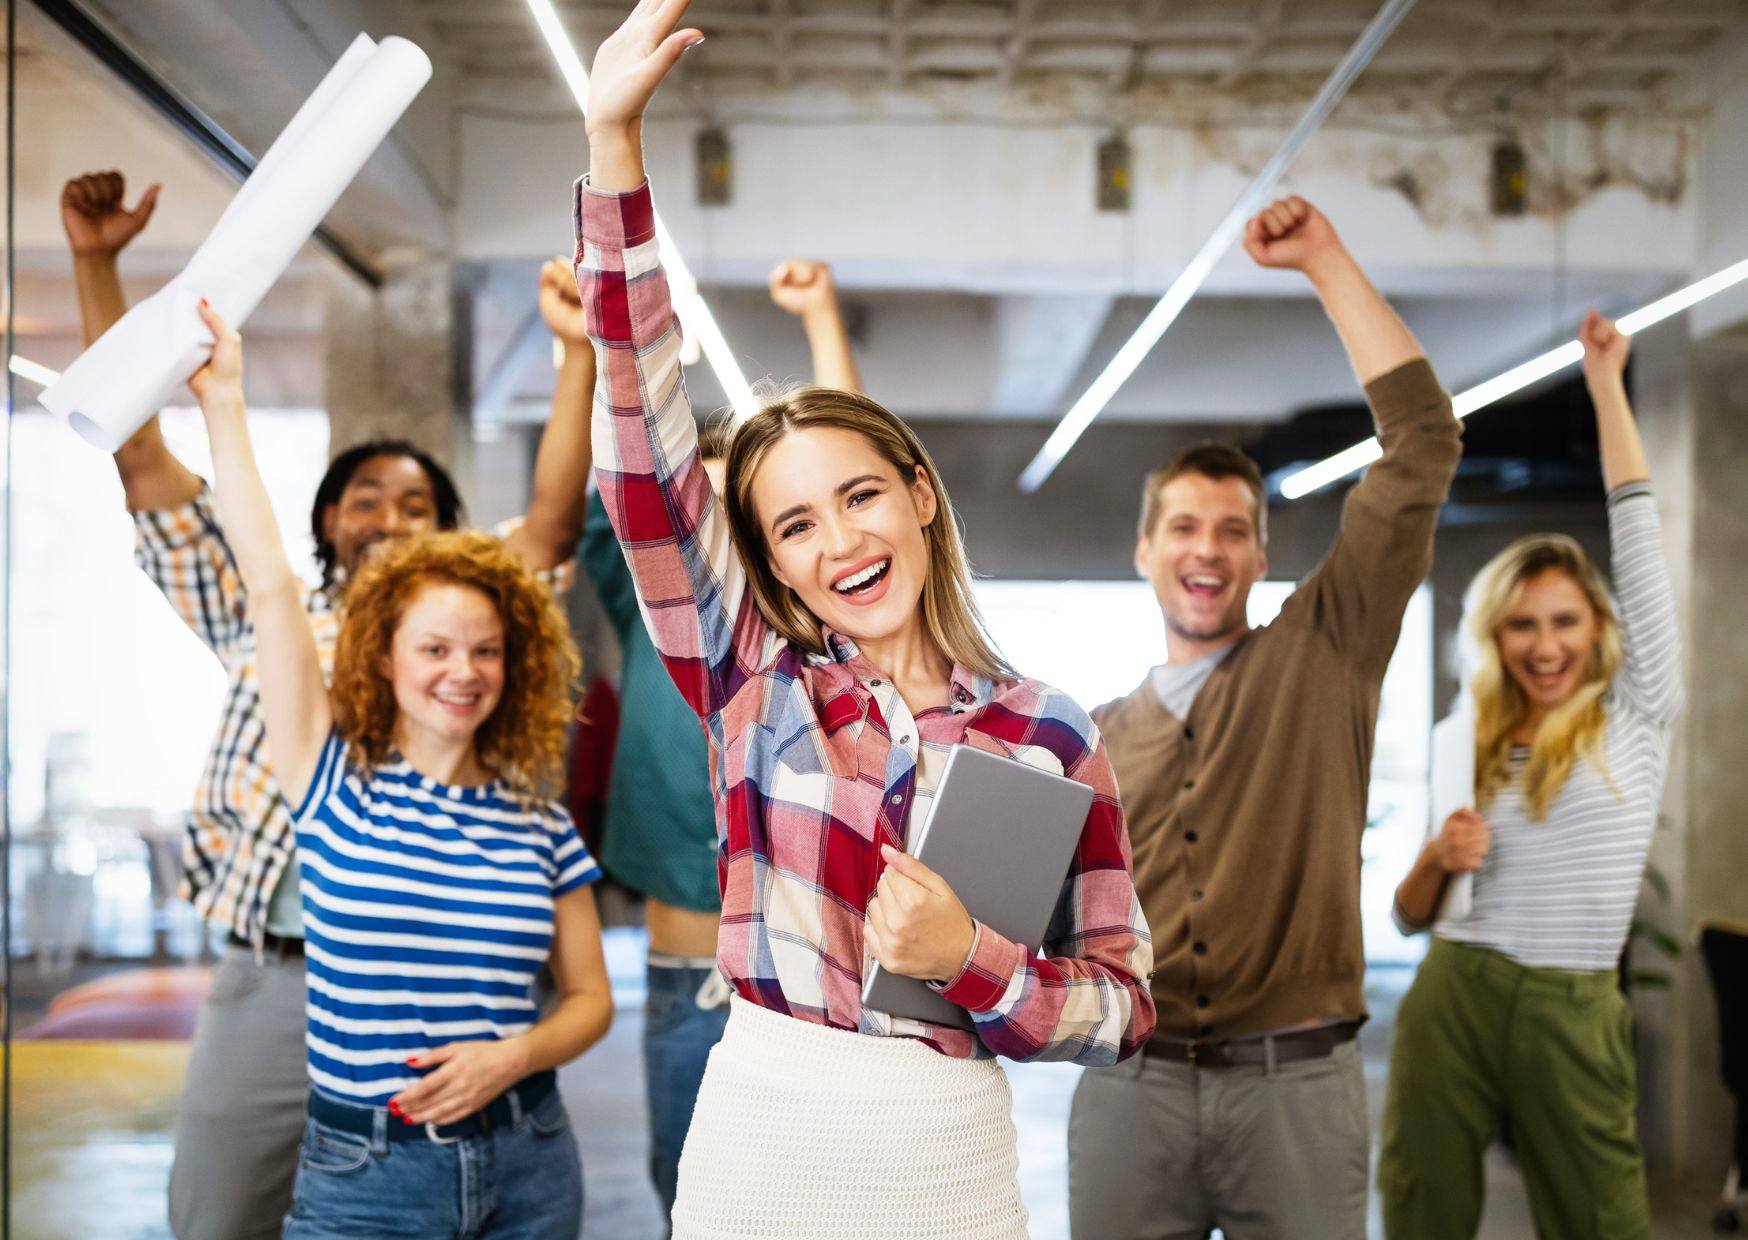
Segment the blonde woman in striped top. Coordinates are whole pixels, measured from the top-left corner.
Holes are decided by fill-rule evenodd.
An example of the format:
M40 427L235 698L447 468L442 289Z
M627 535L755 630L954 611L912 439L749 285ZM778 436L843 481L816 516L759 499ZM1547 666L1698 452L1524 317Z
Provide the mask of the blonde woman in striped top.
M1616 598L1576 541L1557 535L1533 535L1511 544L1482 571L1469 595L1466 624L1475 662L1468 688L1476 708L1476 810L1457 811L1443 824L1397 892L1397 922L1409 933L1432 925L1444 888L1453 874L1474 873L1473 905L1465 917L1437 921L1432 948L1399 1009L1384 1122L1380 1178L1387 1235L1425 1240L1474 1236L1483 1204L1483 1154L1507 1120L1514 1133L1538 1236L1586 1238L1644 1237L1649 1228L1643 1162L1634 1126L1635 1076L1630 1012L1616 981L1665 779L1670 733L1681 704L1676 620L1654 497L1623 383L1629 339L1593 311L1582 328L1585 379L1595 407L1606 489Z

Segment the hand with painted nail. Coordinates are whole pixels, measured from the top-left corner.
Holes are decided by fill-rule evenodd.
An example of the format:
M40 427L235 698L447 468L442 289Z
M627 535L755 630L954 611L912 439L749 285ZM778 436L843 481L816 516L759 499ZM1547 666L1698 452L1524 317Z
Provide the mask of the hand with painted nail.
M887 865L867 908L864 923L864 944L883 967L901 975L944 982L956 976L970 953L976 934L975 923L945 879L910 855L883 844L880 852Z
M243 404L242 382L243 360L241 336L203 297L199 304L198 312L213 338L214 346L212 356L187 382L199 402L203 412L209 419L217 414L241 411Z
M390 1111L408 1124L451 1124L476 1113L530 1072L526 1047L521 1038L452 1042L407 1060L414 1069L436 1069L390 1100Z

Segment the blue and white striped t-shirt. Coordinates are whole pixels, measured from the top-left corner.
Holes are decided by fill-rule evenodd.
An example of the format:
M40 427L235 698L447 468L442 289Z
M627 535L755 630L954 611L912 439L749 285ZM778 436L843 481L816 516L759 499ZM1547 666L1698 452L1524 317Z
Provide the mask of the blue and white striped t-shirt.
M398 760L363 771L348 762L349 746L334 732L326 741L307 797L296 816L307 960L307 1057L312 1086L323 1094L360 1105L382 1105L419 1077L405 1062L414 1054L455 1041L513 1037L528 1030L538 1019L531 986L551 947L554 899L602 876L565 810L554 801L523 801L502 781L476 787L442 786Z

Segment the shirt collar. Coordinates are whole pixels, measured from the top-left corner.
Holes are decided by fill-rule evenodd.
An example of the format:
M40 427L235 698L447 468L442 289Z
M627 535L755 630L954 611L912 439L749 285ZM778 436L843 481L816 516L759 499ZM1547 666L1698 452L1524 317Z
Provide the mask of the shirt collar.
M819 673L823 692L819 699L820 719L828 734L863 717L867 683L885 678L864 659L854 640L821 624L822 652L808 652L806 662ZM950 674L950 710L959 713L982 708L993 698L994 682L971 672L955 661Z

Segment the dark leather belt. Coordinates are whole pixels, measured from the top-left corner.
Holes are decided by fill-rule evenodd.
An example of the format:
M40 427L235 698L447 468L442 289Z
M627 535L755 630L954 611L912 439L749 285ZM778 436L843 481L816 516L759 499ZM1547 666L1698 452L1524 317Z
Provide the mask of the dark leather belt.
M264 955L283 959L287 957L302 957L305 952L305 944L303 938L287 937L265 933L262 946ZM228 936L229 943L252 951L255 945L247 938L233 931Z
M1147 1057L1190 1063L1202 1068L1218 1068L1269 1064L1271 1058L1276 1065L1326 1057L1339 1046L1354 1039L1358 1031L1358 1024L1344 1023L1265 1036L1219 1041L1181 1041L1155 1035L1145 1044L1144 1053Z
M491 1101L485 1108L461 1120L446 1125L409 1125L393 1115L388 1116L386 1131L389 1140L419 1139L446 1144L488 1134L494 1129L510 1125L514 1117L509 1095L517 1095L522 1115L538 1108L556 1089L556 1075L551 1069L529 1076ZM312 1091L308 1103L309 1116L324 1126L368 1138L374 1137L380 1108L339 1102Z

